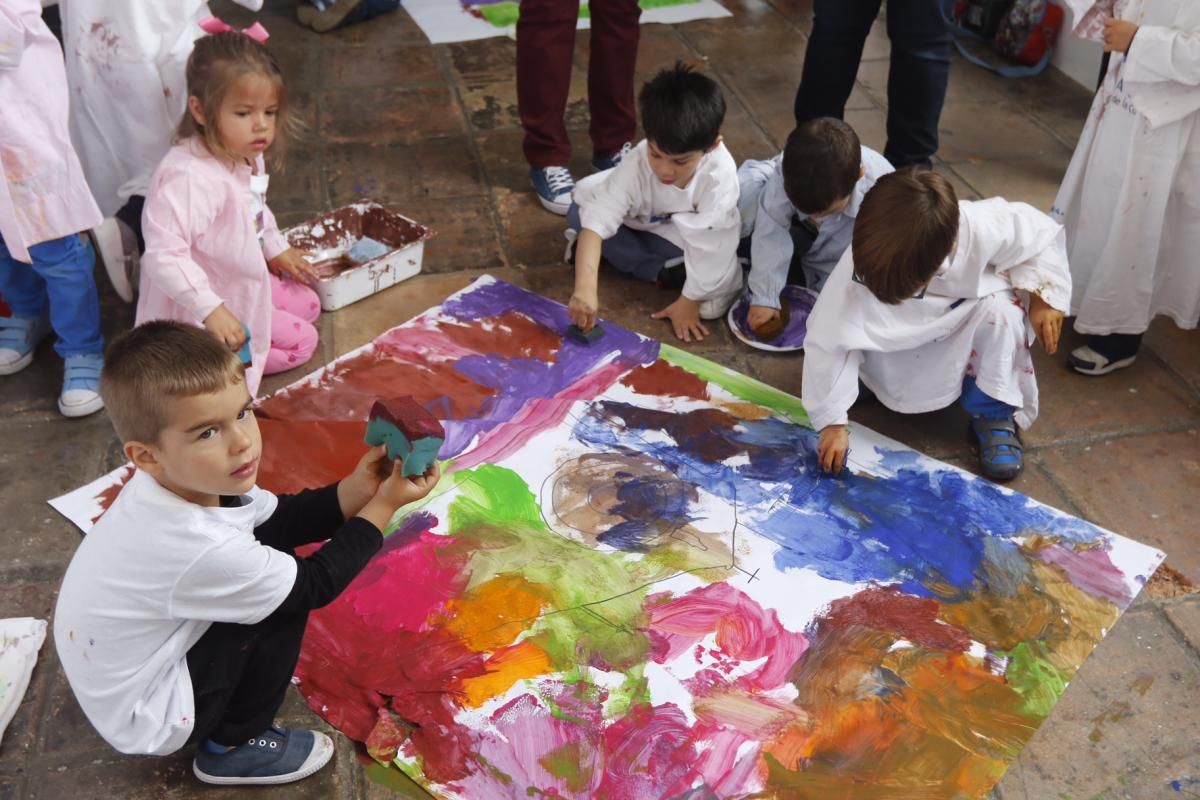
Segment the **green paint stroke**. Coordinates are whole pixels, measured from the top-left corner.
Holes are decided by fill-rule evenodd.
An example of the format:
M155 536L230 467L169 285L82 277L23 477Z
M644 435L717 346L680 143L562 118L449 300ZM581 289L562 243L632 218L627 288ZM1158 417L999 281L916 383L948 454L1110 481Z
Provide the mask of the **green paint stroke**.
M539 760L539 764L554 777L564 781L568 790L575 793L582 793L590 786L593 769L590 753L586 753L580 742L570 742L551 751Z
M702 557L704 553L681 544L678 553L668 549L662 557L597 550L556 533L545 523L536 497L518 473L500 466L485 465L453 474L458 493L449 510L449 529L457 547L468 553L471 588L501 575L519 575L545 597L547 612L536 621L527 636L546 652L558 672L568 672L581 666L597 666L623 672L639 669L648 656L649 644L643 631L646 621L643 603L655 584L689 567L684 550ZM713 579L721 578L721 570L712 570Z
M740 399L772 410L805 427L812 427L809 418L799 398L766 384L691 353L663 343L660 349L660 358L673 365L686 370L709 382L714 383Z
M506 28L516 25L519 15L519 2L501 2L471 6L480 16L495 27ZM643 10L680 5L687 5L699 2L699 0L640 0L639 5ZM580 20L590 18L590 9L588 4L581 3L579 13Z
M1022 710L1026 713L1041 718L1047 717L1065 690L1069 679L1068 675L1054 666L1049 659L1049 654L1043 642L1036 642L1032 647L1026 642L1022 642L1009 651L999 653L1008 658L1009 662L1005 677L1011 687L1021 695L1024 701Z

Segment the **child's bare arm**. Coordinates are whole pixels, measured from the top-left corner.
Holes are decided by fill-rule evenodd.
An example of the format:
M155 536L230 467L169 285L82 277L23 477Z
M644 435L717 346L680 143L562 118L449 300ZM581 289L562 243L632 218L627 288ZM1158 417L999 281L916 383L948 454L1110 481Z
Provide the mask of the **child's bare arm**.
M598 278L602 241L599 234L587 228L582 228L577 239L575 254L575 282L574 291L568 305L568 309L572 322L583 331L588 331L595 325L598 313Z

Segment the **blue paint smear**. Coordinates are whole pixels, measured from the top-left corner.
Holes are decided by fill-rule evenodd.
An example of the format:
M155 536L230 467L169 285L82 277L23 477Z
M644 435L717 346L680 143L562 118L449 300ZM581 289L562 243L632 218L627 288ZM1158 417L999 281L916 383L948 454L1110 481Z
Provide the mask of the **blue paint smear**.
M1041 506L1028 506L1025 497L1007 493L992 483L947 468L930 471L917 465L919 456L910 450L882 451L883 466L896 475L882 478L849 474L834 478L821 473L815 458L817 433L780 419L739 420L714 409L676 414L614 402L597 402L573 430L574 437L593 449L642 453L663 463L684 481L736 505L739 523L780 545L775 559L778 569L810 569L828 579L851 583L871 581L898 584L904 591L919 596L944 596L949 586L961 597L993 581L982 567L985 559L995 566L1001 593L1010 592L1014 576L1008 574L1017 545L1008 539L1034 532L1057 536L1069 542L1094 542L1104 534L1088 523ZM641 436L642 431L666 432L673 441L649 441ZM732 466L720 462L742 455L749 463Z
M634 477L626 473L617 473L615 477L622 482L616 493L617 502L607 511L626 520L613 526L596 538L599 542L623 550L635 552L647 552L651 542L663 535L680 529L693 520L688 508L695 497L695 490L689 485L676 480L653 477Z

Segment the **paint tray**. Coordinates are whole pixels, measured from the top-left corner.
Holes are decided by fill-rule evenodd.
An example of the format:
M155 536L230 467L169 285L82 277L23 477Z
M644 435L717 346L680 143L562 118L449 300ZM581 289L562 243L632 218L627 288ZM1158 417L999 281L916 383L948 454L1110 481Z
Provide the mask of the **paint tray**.
M324 311L331 311L350 304L420 273L425 241L434 235L433 230L377 203L361 202L342 207L284 232L290 244L304 252L306 257L316 268L321 277L313 283ZM351 250L365 239L372 239L389 249L380 255L360 262L351 259Z

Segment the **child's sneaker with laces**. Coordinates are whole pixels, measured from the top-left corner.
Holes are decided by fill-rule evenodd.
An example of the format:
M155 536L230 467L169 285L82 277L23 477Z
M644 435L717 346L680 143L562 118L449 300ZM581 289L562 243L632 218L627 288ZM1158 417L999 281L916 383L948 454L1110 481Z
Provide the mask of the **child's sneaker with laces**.
M64 376L63 387L58 402L59 411L66 417L83 417L96 412L103 408L104 404L99 392L100 373L103 367L103 358L100 353L67 356L64 360Z
M310 730L297 730L273 726L266 731L243 744L221 753L214 752L206 742L199 746L193 764L193 772L200 781L210 784L225 785L270 785L287 783L300 780L318 771L329 762L333 754L333 741L323 733Z
M530 178L534 188L543 207L554 213L565 216L570 208L572 194L576 185L568 168L564 166L540 167L530 169Z
M45 316L34 318L12 316L0 318L0 375L14 374L26 368L32 361L37 346L50 330L49 320Z
M603 156L596 155L592 160L591 165L594 171L599 172L616 167L633 148L632 142L625 142L619 150L614 153Z

